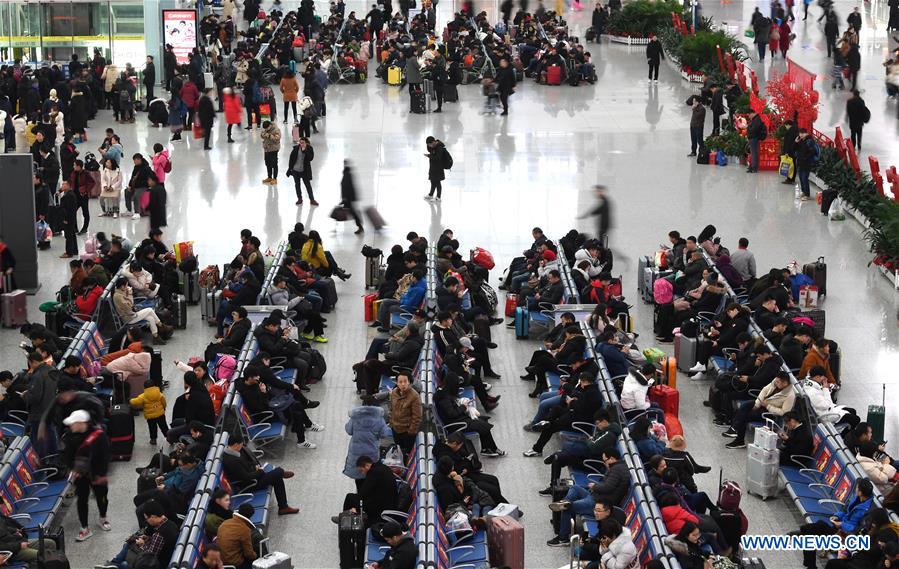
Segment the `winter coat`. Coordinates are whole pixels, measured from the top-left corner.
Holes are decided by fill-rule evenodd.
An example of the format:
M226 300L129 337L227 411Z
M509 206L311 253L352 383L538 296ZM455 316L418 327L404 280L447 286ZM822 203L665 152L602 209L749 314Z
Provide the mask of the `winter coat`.
M166 399L158 387L154 386L144 389L143 393L137 397L129 399L132 407L142 408L145 419L155 419L164 415L166 408Z
M422 82L422 76L420 67L418 61L415 57L411 57L406 60L404 71L404 76L407 82L411 84L418 84Z
M88 293L86 297L82 294L75 297L75 304L79 314L88 315L92 315L96 309L99 299L103 292L103 286L94 286Z
M623 410L633 410L635 409L644 410L649 408L650 404L647 396L649 385L642 385L633 374L629 374L625 379L620 397L620 403Z
M112 64L108 64L105 68L100 78L104 81L104 90L106 93L110 93L119 77L119 73L116 65Z
M261 134L263 150L267 153L270 152L275 152L279 151L281 144L281 132L279 128L275 123L271 122L268 128L263 129Z
M149 372L151 361L151 354L147 352L140 352L136 353L129 353L111 362L107 365L107 369L113 373L122 373L125 381L132 377L147 376Z
M298 100L299 84L295 76L291 77L285 77L281 79L279 87L282 94L284 102L295 102Z
M170 159L168 150L164 150L152 156L152 169L157 178L157 179L160 184L164 183L167 175L165 169L165 165Z
M223 100L225 119L226 124L240 124L242 121L244 111L240 100L240 96L237 93L223 94Z
M205 95L200 97L198 104L197 114L200 125L205 129L211 129L215 120L216 112L211 98Z
M301 250L301 260L308 262L313 269L326 268L329 266L324 249L320 244L314 256L312 252L314 244L312 240L308 240L303 246Z
M289 158L287 170L287 176L299 175L301 179L311 181L313 176L312 175L311 161L314 159L314 148L308 144L304 152L302 150L303 168L302 172L295 172L294 167L300 156L300 145L295 145L292 150Z
M684 524L688 521L698 524L699 522L698 518L678 504L674 505L666 506L661 509L662 517L666 528L669 534L676 534L680 531Z
M766 406L766 411L778 416L782 416L793 408L795 401L795 392L792 387L788 387L774 394L776 388L773 381L761 390L756 399L756 404L760 406L761 402L766 399L769 399Z
M195 110L200 96L197 86L193 82L189 81L184 84L180 92L180 97L185 106L191 111Z
M25 394L25 400L28 405L28 422L38 422L54 401L57 389L57 383L58 371L43 363L30 374L29 385L28 389Z
M867 476L877 487L884 495L888 494L893 485L892 479L896 474L896 469L889 463L884 463L859 454L856 458Z
M429 164L428 179L432 181L441 181L445 179L444 164L444 158L445 146L441 141L437 141L434 147L429 150L428 159L429 157Z
M800 381L807 396L810 404L820 421L836 423L840 421L847 413L844 406L834 404L830 390L825 388L820 384L812 380L807 379Z
M104 167L101 172L101 189L100 198L112 198L119 199L123 183L123 175L121 169L117 169L111 170Z
M846 104L846 112L850 128L862 128L866 121L865 119L871 117L864 101L861 97L853 97L848 100Z
M418 392L411 388L407 389L405 394L400 393L399 389L396 388L390 391L389 399L390 427L396 432L417 435L420 429L422 414L421 398Z
M674 552L682 569L705 569L705 558L698 546L691 547L687 544L677 539L675 535L667 535L664 540L665 544Z
M632 539L630 530L626 527L622 527L622 533L612 541L607 548L601 547L600 551L601 555L601 566L607 569L636 569L640 566L637 556L637 551Z
M357 195L352 175L349 168L344 168L343 176L341 182L341 202L345 204L351 204L357 201Z
M349 419L345 426L346 433L351 436L346 458L343 474L353 479L360 480L364 478L363 474L356 468L356 462L360 456L367 456L375 460L379 459L380 439L391 436L391 431L384 418L384 411L381 407L369 406L359 406L349 410Z

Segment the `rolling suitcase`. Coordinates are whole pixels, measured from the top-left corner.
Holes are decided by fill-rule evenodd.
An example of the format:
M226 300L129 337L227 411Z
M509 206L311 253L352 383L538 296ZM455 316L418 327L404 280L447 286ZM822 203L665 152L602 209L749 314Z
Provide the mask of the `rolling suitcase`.
M546 73L546 85L561 85L562 75L561 66L556 65L552 65L547 68Z
M4 293L0 297L0 313L2 313L2 326L12 328L22 326L28 322L26 292L20 289Z
M666 416L670 414L676 417L679 412L679 392L675 388L665 385L656 385L651 387L649 395L651 401L657 403L661 409L665 412Z
M336 291L336 286L333 278L328 277L320 280L328 285L328 287L323 298L323 306L329 307L329 309L335 305L338 299Z
M161 388L163 375L162 372L162 354L158 349L154 349L151 355L151 362L149 372L149 378L152 382Z
M660 360L659 363L661 374L665 385L676 389L677 385L677 358L673 357L665 357Z
M866 420L872 428L872 440L876 442L884 441L885 423L885 384L883 384L882 404L880 406L874 405L869 405L867 409L867 415Z
M201 316L210 326L215 324L216 316L221 299L222 291L220 290L208 289L201 289L201 301L200 305L201 309Z
M381 276L380 267L383 255L380 255L376 257L366 257L365 264L365 288L378 288L380 285Z
M365 562L366 544L366 531L362 515L349 512L342 512L338 515L339 569L360 569Z
M114 391L118 387L122 392L124 403L115 403L111 408L107 426L107 435L109 439L109 445L110 459L117 461L130 461L133 451L135 439L135 428L134 417L131 412L131 408L127 401L127 396L124 392L127 384L122 381L114 381Z
M179 271L181 279L181 287L182 293L186 298L188 304L195 305L199 303L201 298L201 290L199 286L199 271L196 270L188 274Z
M498 567L506 567L510 569L524 569L524 528L520 522L509 516L500 516L489 519L487 531L488 550L491 566Z
M527 339L529 336L529 310L525 307L517 307L515 313L515 327L516 339Z
M252 569L293 569L291 558L288 554L276 551L267 554L254 560L252 564Z
M552 487L552 501L557 502L563 500L568 493L574 482L570 479L559 479ZM551 520L553 529L556 534L559 534L559 530L561 521L561 512L553 511Z
M418 114L422 114L426 113L426 95L422 89L419 88L412 91L410 95L410 112Z
M387 76L389 85L399 85L402 81L402 71L399 67L395 66L390 66L388 70Z
M763 500L777 495L778 489L779 461L779 450L772 451L761 448L753 444L749 444L747 455L747 492L761 497Z
M444 102L458 102L459 98L458 92L457 85L452 83L446 83L443 88Z
M806 317L812 320L814 331L821 337L825 337L826 321L826 314L824 309L813 309L802 312L800 316Z
M674 346L677 369L686 372L696 364L697 350L697 344L698 342L696 338L690 338L686 337L681 334L676 334L674 341Z
M637 280L638 288L638 292L644 302L651 303L652 301L651 288L648 298L646 292L646 288L645 273L646 269L650 267L651 261L648 256L641 256L638 261L638 275Z
M374 293L363 296L364 306L364 318L366 322L371 322L375 320L374 302L377 298L377 293Z
M386 226L386 222L378 211L374 206L370 206L365 208L364 212L366 216L376 231L381 229Z
M173 295L173 307L172 309L175 322L174 326L179 329L185 329L187 325L187 301L184 294Z
M504 312L507 317L514 317L517 306L517 295L512 293L506 295L505 301Z
M826 296L826 273L827 267L823 256L820 256L815 263L804 264L803 269L803 273L813 279L818 289L819 296Z

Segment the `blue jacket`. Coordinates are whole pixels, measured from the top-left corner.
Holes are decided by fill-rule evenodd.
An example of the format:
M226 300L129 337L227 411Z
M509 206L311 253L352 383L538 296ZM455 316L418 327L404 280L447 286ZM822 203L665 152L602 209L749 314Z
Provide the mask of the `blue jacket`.
M414 310L420 308L424 299L426 292L426 279L421 279L407 289L406 293L401 296L400 301L401 306L410 308Z
M614 377L627 374L630 366L630 363L621 350L619 346L605 343L598 343L595 348L599 354L604 360L607 368L611 376Z
M375 460L379 459L380 442L381 438L390 437L392 432L385 420L384 408L372 406L359 406L349 410L349 419L345 426L346 433L351 436L343 473L347 476L354 479L361 479L365 477L356 467L356 461L361 456L367 456Z
M664 451L666 447L665 444L654 436L650 435L651 436L635 441L635 444L642 460L647 461L653 456L657 454L661 455Z
M844 511L839 512L836 516L842 523L840 528L843 532L850 533L855 531L870 508L872 504L872 498L868 498L867 500L860 502L856 496L845 508Z
M200 478L205 469L199 464L188 471L179 467L165 475L164 484L167 489L174 490L183 495L188 495L193 493Z

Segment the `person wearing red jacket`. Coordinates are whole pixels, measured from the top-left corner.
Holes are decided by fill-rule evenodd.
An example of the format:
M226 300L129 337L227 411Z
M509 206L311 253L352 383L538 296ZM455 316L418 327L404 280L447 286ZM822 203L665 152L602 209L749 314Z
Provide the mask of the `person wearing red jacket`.
M83 293L75 297L75 303L78 314L85 315L89 317L95 312L100 298L103 292L103 287L98 286L96 280L91 277L87 277L83 283Z
M180 90L181 99L187 110L187 117L185 123L188 129L192 126L193 115L197 110L200 93L196 85L188 78Z
M78 201L78 206L81 210L83 219L83 225L78 234L83 234L87 233L90 221L89 204L91 191L95 183L89 172L84 169L84 162L80 159L75 159L73 170L68 179L69 186L74 192Z

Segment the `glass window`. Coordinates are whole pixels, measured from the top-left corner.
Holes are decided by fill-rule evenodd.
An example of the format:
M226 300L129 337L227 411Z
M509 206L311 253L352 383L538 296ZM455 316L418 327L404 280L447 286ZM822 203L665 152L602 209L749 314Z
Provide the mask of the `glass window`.
M69 3L39 4L42 14L43 34L42 41L44 57L55 60L69 61L73 48L73 38L74 24L73 5ZM79 58L83 58L83 54L79 53Z
M40 6L32 3L26 4L16 2L7 4L9 9L9 26L10 44L13 58L25 57L27 61L38 61L40 57L40 47L41 25Z
M112 55L115 63L123 69L126 63L130 63L137 69L141 69L144 64L146 53L144 30L145 25L143 8L143 4L112 2L110 6Z

